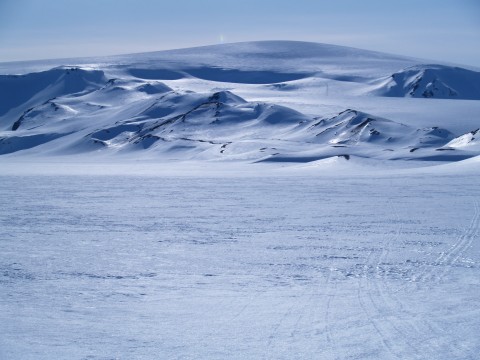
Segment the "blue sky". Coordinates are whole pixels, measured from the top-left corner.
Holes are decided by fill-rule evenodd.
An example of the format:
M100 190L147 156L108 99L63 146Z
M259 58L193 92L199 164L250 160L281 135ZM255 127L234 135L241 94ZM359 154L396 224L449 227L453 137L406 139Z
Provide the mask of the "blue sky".
M25 0L0 0L0 61L7 61L116 54L169 49L229 42L260 40L298 40L329 43L471 65L480 66L480 1L473 0L254 0Z

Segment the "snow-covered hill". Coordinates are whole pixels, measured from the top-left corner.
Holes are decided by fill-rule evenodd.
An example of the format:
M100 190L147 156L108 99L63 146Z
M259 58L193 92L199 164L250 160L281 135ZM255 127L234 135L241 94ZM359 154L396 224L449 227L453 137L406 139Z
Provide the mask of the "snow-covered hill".
M375 92L377 95L390 96L397 96L401 97L406 96L418 98L461 99L471 99L480 100L480 72L473 71L457 67L453 67L438 65L421 65L408 68L395 73L385 79L379 80L378 87Z
M232 44L103 58L29 63L3 64L3 72L15 72L24 67L25 74L0 75L0 154L14 156L84 154L93 155L126 155L140 158L147 156L166 161L176 159L274 161L309 161L332 156L357 156L379 159L460 160L480 154L476 146L458 146L455 138L474 131L480 108L479 100L461 101L461 99L480 99L480 72L444 65L422 65L419 60L356 49L322 44L274 41ZM416 97L423 108L413 116L390 114L387 98L396 97ZM402 109L417 106L405 99L396 105ZM468 116L461 122L458 115L466 112ZM426 121L425 111L435 120Z
M480 128L455 138L445 145L446 149L450 148L451 149L463 149L480 150Z

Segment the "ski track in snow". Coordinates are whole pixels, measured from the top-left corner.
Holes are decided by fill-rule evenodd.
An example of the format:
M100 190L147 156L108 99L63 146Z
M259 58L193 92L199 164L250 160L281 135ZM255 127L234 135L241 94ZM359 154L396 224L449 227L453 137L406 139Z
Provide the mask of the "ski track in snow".
M474 239L478 237L479 217L480 212L479 209L478 201L474 199L473 210L473 215L469 226L464 230L463 234L459 237L457 242L453 245L447 251L442 253L435 261L435 266L442 267L442 269L435 280L439 282L447 275L448 271L452 268L471 246Z
M428 269L424 267L424 271L417 277L416 281L425 282L441 282L451 269L472 245L473 241L478 238L479 220L480 214L478 201L474 199L473 204L473 209L470 222L462 231L462 233L450 247L440 252L439 256L431 263Z

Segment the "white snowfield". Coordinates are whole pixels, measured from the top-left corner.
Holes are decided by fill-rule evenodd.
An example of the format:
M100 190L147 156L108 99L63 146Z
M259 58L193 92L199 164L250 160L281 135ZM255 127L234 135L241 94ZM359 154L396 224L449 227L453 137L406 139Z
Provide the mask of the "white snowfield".
M0 359L462 359L478 359L480 348L480 77L477 69L331 45L295 42L275 41L232 44L102 58L55 60L0 64L0 233Z

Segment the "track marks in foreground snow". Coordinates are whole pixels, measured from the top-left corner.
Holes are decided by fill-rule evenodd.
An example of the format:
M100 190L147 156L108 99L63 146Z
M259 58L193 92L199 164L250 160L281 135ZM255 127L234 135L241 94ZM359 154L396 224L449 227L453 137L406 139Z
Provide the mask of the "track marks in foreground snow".
M377 336L380 347L384 349L384 352L376 354L379 358L387 358L385 352L387 352L390 358L400 359L401 358L398 354L393 343L388 335L388 331L384 322L383 316L380 317L379 311L373 298L371 282L374 282L375 275L372 275L369 270L376 264L378 264L378 260L375 262L375 254L377 250L373 248L368 255L365 263L363 267L364 270L358 279L357 290L357 294L358 302L367 320L373 328ZM378 255L377 259L381 257Z
M327 299L325 309L325 314L324 318L325 326L325 334L327 345L333 354L333 359L338 360L339 358L337 354L341 353L342 350L337 346L337 342L335 338L335 334L333 330L334 321L332 321L333 317L331 313L334 302L337 295L337 283L332 277L333 273L335 269L330 268L328 274L325 285L326 289L326 293Z
M8 344L10 358L41 358L44 353L55 354L57 358L112 358L119 354L144 360L153 357L222 359L239 357L258 359L318 358L323 359L475 359L480 349L478 315L479 267L465 267L465 253L478 263L478 202L472 218L471 198L479 198L477 179L470 177L417 176L403 179L348 178L239 178L83 177L2 177L0 193L4 205L0 210L0 228L9 236L3 237L4 251L0 253L1 284L0 348ZM415 275L431 269L430 264L447 245L454 244L441 260L447 273L440 282L436 277L417 281ZM134 274L157 274L153 276L138 276Z
M432 353L438 350L432 347L425 339L425 332L419 330L414 324L413 320L416 314L408 310L408 306L400 301L399 295L406 291L410 276L408 275L399 279L392 278L390 269L394 264L390 258L390 253L394 252L401 242L403 227L405 222L401 217L396 200L390 202L393 217L392 224L396 224L395 228L385 240L379 251L370 253L368 264L373 262L375 271L370 275L358 280L365 283L358 288L365 290L367 302L363 301L365 306L371 305L371 309L367 311L373 315L371 320L382 335L387 333L389 350L398 358L422 359L425 350ZM433 337L436 333L426 320L423 326L428 327L428 334ZM397 283L396 290L391 287L392 281Z
M480 224L480 208L479 201L474 200L473 205L473 213L472 218L468 226L464 230L462 234L458 237L455 243L446 250L441 252L439 256L434 261L429 271L426 272L419 276L418 281L427 282L441 282L447 276L449 271L459 262L471 247L474 240L478 239ZM470 263L466 267L472 266Z

